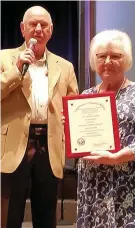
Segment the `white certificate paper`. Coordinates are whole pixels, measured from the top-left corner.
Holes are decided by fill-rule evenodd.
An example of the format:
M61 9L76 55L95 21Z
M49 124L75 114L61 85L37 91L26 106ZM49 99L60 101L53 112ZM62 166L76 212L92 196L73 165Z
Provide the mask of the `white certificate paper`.
M70 97L66 97L65 102L63 98L64 111L65 117L65 134L66 152L69 157L73 157L84 156L91 151L98 150L108 150L114 152L118 150L120 146L119 137L117 117L115 99L114 93L106 93L102 94L83 95Z

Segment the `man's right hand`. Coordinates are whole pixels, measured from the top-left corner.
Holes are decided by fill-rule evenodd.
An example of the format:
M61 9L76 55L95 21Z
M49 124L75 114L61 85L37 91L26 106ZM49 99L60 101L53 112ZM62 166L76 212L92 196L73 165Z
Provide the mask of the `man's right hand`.
M24 51L20 52L20 53L17 60L16 65L19 71L22 72L22 68L24 63L32 64L35 58L34 52L29 48L26 48Z

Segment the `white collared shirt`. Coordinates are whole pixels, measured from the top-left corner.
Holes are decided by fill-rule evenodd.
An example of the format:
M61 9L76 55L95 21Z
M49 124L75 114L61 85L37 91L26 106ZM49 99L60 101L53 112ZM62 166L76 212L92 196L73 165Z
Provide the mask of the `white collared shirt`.
M25 76L23 81L22 82L23 87L22 87L26 94L30 93L29 92L29 87L31 87L31 89L32 97L31 95L32 101L28 95L28 101L32 111L32 114L31 123L36 124L47 124L47 118L48 98L48 70L46 62L46 52L44 52L43 58L37 61L36 59L35 62L33 64L29 65L28 72L29 70L30 77L28 77L28 75ZM25 48L26 46L26 41L25 43ZM17 67L17 72L19 71Z
M38 124L43 124L47 123L47 116L48 98L48 81L47 70L47 66L40 64L40 60L35 63L37 64L31 64L29 67L29 71L31 79L31 83L32 101L32 108L31 106L32 112L32 116L31 123Z

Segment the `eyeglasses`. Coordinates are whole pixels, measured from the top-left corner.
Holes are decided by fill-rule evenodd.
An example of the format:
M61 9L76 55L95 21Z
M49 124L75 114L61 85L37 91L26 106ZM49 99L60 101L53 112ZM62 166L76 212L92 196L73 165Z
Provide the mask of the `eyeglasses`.
M98 53L100 54L96 54L97 60L100 62L105 62L108 57L109 57L110 62L111 61L115 61L119 60L124 56L122 54L118 53L113 53L109 55L106 53Z

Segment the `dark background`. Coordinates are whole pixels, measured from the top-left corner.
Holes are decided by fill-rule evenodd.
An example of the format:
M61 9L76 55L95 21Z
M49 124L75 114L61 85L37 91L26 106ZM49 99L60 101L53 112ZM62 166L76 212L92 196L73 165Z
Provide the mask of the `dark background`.
M2 1L1 4L1 49L10 48L14 48L22 45L23 41L20 30L20 23L26 10L31 6L38 5L42 6L48 10L51 15L54 27L53 35L47 46L49 50L62 57L72 62L75 68L76 75L78 72L78 1L27 1L29 2L23 1Z

